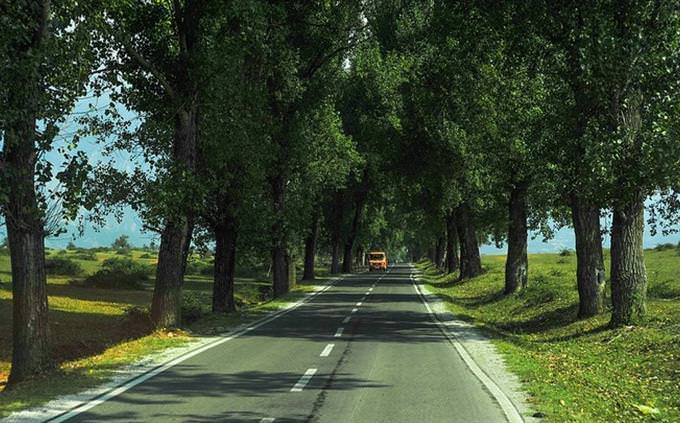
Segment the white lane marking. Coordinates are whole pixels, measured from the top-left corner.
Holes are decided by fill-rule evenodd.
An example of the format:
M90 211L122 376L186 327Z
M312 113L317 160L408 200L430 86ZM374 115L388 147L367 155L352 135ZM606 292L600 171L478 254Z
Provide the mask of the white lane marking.
M356 313L358 310L358 308L353 308L351 311L351 313Z
M346 319L343 319L342 323L345 324L349 322L351 318L351 316L347 316L347 317L344 318Z
M362 303L361 301L357 303L356 306L359 307L363 304Z
M275 420L275 418L269 417L265 418L262 418L260 421L260 423L273 423Z
M333 349L335 345L336 344L327 344L323 351L321 352L320 357L328 357Z
M52 418L46 419L53 423L61 423L101 404L152 378L176 365L181 363L212 348L239 337L250 330L260 327L296 309L300 306L329 289L336 283L344 279L338 279L333 281L320 290L315 292L295 303L291 304L288 308L280 310L255 322L247 328L236 331L231 335L220 338L178 357L177 357L119 385L87 402Z
M315 368L309 368L304 374L293 387L294 388L291 388L290 392L301 392L304 388L309 382L313 376L317 371L317 369Z
M368 292L372 292L374 288L372 287L368 289Z
M464 362L470 370L487 389L498 403L506 416L509 422L514 423L523 423L524 421L519 412L512 402L500 388L478 365L463 346L438 317L436 313L430 307L413 274L411 274L410 278L417 293L424 305L432 320L438 327L444 336L448 339Z
M339 327L334 335L334 337L341 337L344 330L344 327Z

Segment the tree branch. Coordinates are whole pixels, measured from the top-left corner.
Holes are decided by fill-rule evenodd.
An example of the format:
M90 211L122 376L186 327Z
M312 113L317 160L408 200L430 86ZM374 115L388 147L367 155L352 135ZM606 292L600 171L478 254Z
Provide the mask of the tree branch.
M178 100L176 92L174 88L163 73L144 57L134 48L130 39L123 31L119 31L120 40L127 54L135 61L146 71L150 73L160 84L168 96L174 101Z

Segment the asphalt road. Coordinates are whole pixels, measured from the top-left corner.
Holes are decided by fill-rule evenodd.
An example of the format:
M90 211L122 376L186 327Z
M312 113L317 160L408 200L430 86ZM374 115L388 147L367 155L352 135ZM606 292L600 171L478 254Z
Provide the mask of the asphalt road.
M414 287L409 267L394 267L387 273L364 273L350 276L296 309L250 332L203 352L109 400L68 421L141 421L316 422L488 422L507 421L499 405L469 369L432 320Z

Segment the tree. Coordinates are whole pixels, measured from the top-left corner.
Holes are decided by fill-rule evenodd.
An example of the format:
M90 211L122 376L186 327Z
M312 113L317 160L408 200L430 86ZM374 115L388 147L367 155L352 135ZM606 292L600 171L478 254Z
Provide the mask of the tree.
M266 76L268 120L267 127L271 130L268 135L273 153L268 178L270 188L273 222L271 228L272 250L273 291L276 296L282 295L289 290L289 265L291 258L289 247L289 233L286 223L288 185L295 163L294 150L298 140L293 136L298 127L299 110L307 110L309 103L314 101L313 95L314 91L310 89L322 68L342 63L343 54L361 38L359 14L360 2L348 1L336 4L315 2L304 4L296 2L270 5L267 11L270 28L265 61L268 65Z
M145 218L148 226L160 231L161 237L151 313L154 324L158 327L176 326L180 323L183 275L191 240L194 197L196 193L195 172L198 138L200 50L202 42L201 29L208 2L201 0L186 0L167 3L110 3L107 8L108 23L99 46L102 74L96 87L99 92L108 87L112 102L105 118L112 119L119 115L116 104L123 104L128 110L142 114L145 118L140 126L123 125L126 131L116 139L114 146L131 150L142 147L150 167L156 171L156 181L146 181L148 172L140 169L132 176L137 179L137 186L146 187L130 194L128 199ZM112 125L104 121L103 128L109 130Z
M115 250L120 251L127 251L131 249L132 247L129 242L129 237L126 235L122 235L117 238L117 240L116 238L112 244L112 248Z
M12 365L8 386L13 386L17 383L49 369L52 365L49 354L48 308L46 286L44 238L48 207L46 196L62 201L63 217L72 216L78 208L79 190L75 185L69 190L48 192L44 185L55 178L65 181L79 178L88 168L79 155L62 154L65 161L62 171L53 174L53 165L43 160L43 153L51 149L61 123L79 95L83 94L92 63L90 32L98 20L92 19L93 5L66 3L51 4L49 0L4 3L0 8L3 18L3 26L0 30L0 137L3 147L0 163L2 182L0 193L1 204L6 223L11 254L13 300L13 344Z
M577 245L580 304L579 316L596 314L601 308L601 294L604 284L599 222L599 207L611 207L613 212L612 231L612 325L629 324L644 315L646 283L642 245L644 222L644 201L653 191L670 188L673 184L667 176L678 173L674 166L677 151L671 137L669 118L676 113L677 80L670 75L677 75L678 58L673 46L677 44L678 11L669 4L651 1L633 4L629 2L614 3L605 1L586 4L545 5L551 24L547 38L556 46L564 74L565 83L573 100L567 104L571 130L568 143L558 150L564 159L560 167L567 172L564 179L570 182L572 211L577 239Z

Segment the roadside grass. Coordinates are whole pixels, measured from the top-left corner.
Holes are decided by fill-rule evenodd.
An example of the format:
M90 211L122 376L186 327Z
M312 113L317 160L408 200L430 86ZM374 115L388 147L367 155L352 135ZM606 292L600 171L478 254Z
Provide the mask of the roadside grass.
M587 319L576 319L578 299L575 283L576 258L572 255L536 254L529 256L529 286L525 291L509 296L502 296L505 256L483 256L485 274L469 281L456 282L456 275L443 275L428 262L420 262L417 267L423 271L423 280L433 292L441 297L458 317L477 323L490 335L512 371L519 376L537 413L548 421L561 422L661 421L680 422L680 249L668 249L660 251L649 250L645 252L649 283L648 318L640 326L612 329L608 326L609 312Z
M191 317L183 329L171 331L153 331L147 316L152 293L151 289L135 290L101 289L75 285L70 282L84 278L100 269L103 261L108 258L122 256L113 251L96 251L96 260L84 260L72 258L83 251L49 250L48 256L60 255L78 262L83 267L83 274L78 276L48 276L48 294L51 343L55 369L42 377L19 384L9 391L1 392L9 375L12 345L11 328L11 275L8 256L0 254L0 418L12 412L39 405L59 396L78 392L98 385L109 379L118 367L135 363L145 356L170 348L184 345L195 336L213 335L257 319L289 302L297 300L328 279L322 276L312 283L301 282L286 296L272 301L270 294L270 282L261 277L236 278L235 295L239 308L238 312L218 315L210 313L213 280L208 276L192 274L187 276L183 292L187 308L183 311ZM144 251L132 250L127 257L149 265L155 265L156 257Z

